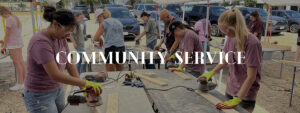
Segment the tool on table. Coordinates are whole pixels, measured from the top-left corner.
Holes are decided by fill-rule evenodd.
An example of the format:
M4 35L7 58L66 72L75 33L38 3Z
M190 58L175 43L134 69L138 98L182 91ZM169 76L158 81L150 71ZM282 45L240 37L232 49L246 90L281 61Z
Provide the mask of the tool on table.
M70 105L76 106L80 104L81 103L87 103L88 106L93 107L99 106L102 105L102 98L99 93L95 93L94 89L92 88L94 87L88 87L84 90L81 90L73 93L75 94L68 96L68 100L67 98L68 103L70 103ZM78 93L83 93L81 92L85 93L85 96L78 95L74 95Z
M207 92L216 88L217 84L213 83L211 79L210 80L209 79L207 83L206 77L202 77L201 79L200 77L200 83L198 89L203 92Z
M108 77L108 74L105 72L100 72L96 75L87 75L86 74L85 79L89 81L97 82L101 83L106 81Z
M131 73L125 75L125 79L123 83L125 86L129 86L136 87L141 88L139 87L144 87L144 85L140 78L139 77L135 77L134 73L133 72L129 72Z

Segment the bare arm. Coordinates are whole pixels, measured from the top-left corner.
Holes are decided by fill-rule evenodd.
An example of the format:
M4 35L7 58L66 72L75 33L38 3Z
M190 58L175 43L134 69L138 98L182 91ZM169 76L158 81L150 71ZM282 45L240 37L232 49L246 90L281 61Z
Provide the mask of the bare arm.
M51 61L53 62L49 62L41 65L43 65L43 67L47 73L50 77L51 78L56 81L59 82L66 84L75 85L75 86L84 87L85 85L85 81L80 79L76 77L71 77L75 75L70 76L63 73L59 71L59 70L55 61Z
M74 64L69 64L71 63L67 62L66 67L67 70L70 75L77 78L80 78L79 74Z
M73 45L76 50L77 46L76 42L73 36L71 34L69 38L73 44Z
M223 64L218 64L213 70L213 72L217 73L218 72L222 69L227 66L227 63L225 59L223 59Z
M238 93L237 96L242 99L243 98L245 97L253 84L256 79L257 71L257 67L248 67L247 70L247 77Z
M94 39L95 41L99 41L100 37L104 32L104 26L101 24L100 24L98 29L95 35L94 34Z
M163 39L162 37L158 45L155 46L155 50L159 50L161 46L164 41L165 36L164 38L163 36Z
M175 53L175 49L178 47L180 40L179 38L175 37L175 39L174 43L173 43L171 48L169 52L165 55L165 59L168 59L170 56L171 55L173 54L171 53ZM164 60L166 61L168 60Z
M6 33L5 34L3 43L2 47L5 48L6 48L7 44L7 40L9 39L11 32L11 28L7 27L6 28Z
M146 36L146 31L143 32L134 39L135 41L141 39L145 34Z

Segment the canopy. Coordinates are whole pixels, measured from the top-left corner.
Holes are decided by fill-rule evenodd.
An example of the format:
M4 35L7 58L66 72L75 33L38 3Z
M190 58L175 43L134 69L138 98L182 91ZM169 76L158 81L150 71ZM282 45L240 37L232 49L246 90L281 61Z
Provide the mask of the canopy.
M300 0L261 0L264 2L273 6L279 6L294 5L300 5Z

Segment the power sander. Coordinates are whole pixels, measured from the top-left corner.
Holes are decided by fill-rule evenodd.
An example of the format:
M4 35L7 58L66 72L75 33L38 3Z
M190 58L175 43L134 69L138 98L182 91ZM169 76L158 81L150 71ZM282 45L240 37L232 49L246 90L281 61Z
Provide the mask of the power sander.
M211 79L207 81L206 78L207 77L201 77L200 79L200 83L198 89L203 92L207 92L216 88L217 84L213 83Z
M84 90L83 90L76 92L72 95L68 96L68 100L67 98L68 103L70 103L70 105L77 106L82 103L87 103L88 106L93 107L99 106L103 104L102 99L102 98L99 93L95 93L94 89L92 87L88 87ZM80 93L82 92L85 93L85 96L77 95L74 94Z
M108 74L105 72L101 72L97 73L97 75L86 75L85 78L86 80L96 82L101 83L106 81L108 77Z

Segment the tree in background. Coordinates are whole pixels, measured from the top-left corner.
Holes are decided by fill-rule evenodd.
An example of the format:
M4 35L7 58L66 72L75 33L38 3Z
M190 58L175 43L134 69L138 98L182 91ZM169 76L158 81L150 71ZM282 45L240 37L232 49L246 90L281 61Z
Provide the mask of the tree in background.
M257 1L255 0L244 0L246 8L247 7L255 7L257 3Z

